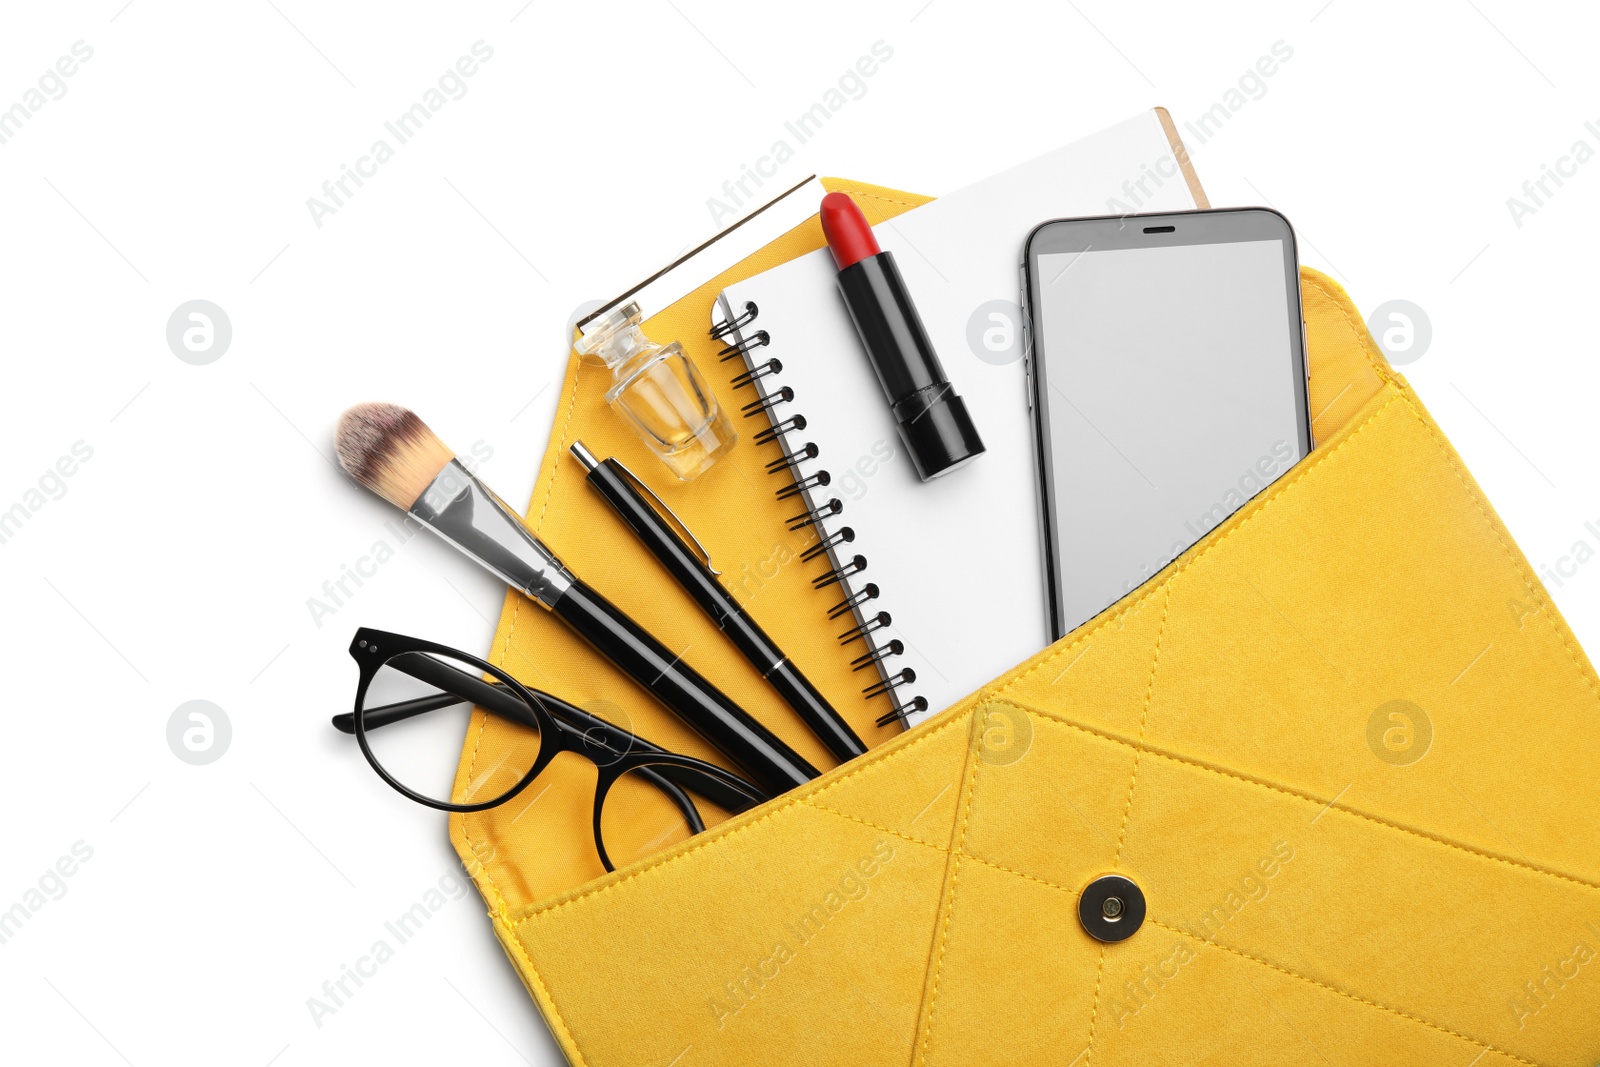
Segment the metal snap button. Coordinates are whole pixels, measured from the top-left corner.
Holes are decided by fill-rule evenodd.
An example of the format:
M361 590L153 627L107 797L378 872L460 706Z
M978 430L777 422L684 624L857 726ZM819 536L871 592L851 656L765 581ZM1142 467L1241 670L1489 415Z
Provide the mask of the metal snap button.
M1080 896L1078 911L1080 923L1088 934L1101 942L1114 943L1125 940L1138 931L1146 916L1146 903L1143 893L1133 881L1118 875L1107 875L1096 879L1087 885Z

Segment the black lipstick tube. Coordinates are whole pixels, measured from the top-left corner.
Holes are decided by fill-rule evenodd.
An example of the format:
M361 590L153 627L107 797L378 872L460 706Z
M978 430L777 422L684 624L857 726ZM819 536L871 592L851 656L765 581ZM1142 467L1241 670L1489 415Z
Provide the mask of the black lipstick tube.
M837 282L849 313L890 405L897 425L919 477L925 481L957 469L983 452L984 446L963 401L947 378L890 252L881 252L861 259L837 272Z

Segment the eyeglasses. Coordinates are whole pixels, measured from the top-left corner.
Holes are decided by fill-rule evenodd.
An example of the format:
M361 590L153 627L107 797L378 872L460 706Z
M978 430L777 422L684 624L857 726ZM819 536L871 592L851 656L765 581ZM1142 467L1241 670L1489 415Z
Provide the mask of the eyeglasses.
M714 764L659 748L635 734L545 693L528 689L504 671L479 658L436 643L362 627L349 648L361 672L352 714L334 717L335 727L354 734L368 763L388 785L415 802L448 812L473 813L496 807L518 796L563 751L588 759L597 769L593 814L594 839L601 863L610 871L706 829L692 794L732 815L770 799L757 786ZM497 717L510 735L492 758L458 761L475 706Z

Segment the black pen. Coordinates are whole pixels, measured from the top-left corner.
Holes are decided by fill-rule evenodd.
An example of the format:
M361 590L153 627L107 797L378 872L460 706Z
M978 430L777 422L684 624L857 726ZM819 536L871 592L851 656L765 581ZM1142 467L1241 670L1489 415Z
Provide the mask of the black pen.
M675 579L689 593L748 660L761 673L834 756L843 763L868 751L854 731L719 581L706 560L693 550L641 492L639 479L613 457L600 461L578 441L570 449L587 472L587 483L601 495Z

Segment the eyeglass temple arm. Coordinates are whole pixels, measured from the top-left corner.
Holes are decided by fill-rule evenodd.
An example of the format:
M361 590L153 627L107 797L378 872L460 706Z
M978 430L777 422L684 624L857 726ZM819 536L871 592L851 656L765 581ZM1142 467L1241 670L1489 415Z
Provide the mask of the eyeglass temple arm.
M371 730L457 703L464 697L486 710L530 728L538 729L539 721L520 698L498 682L490 683L424 654L393 657L387 665L440 689L436 694L365 709L364 726ZM568 705L559 714L553 706L563 703L545 693L529 690L557 716L564 719L568 712L580 718L593 718L588 713ZM347 735L355 732L355 713L345 713L331 717L334 727Z
M463 697L486 710L530 728L538 728L539 722L521 698L499 682L489 682L425 654L397 656L388 662L396 669L440 689L441 693L366 709L363 724L370 730L455 704ZM530 693L545 706L560 726L579 735L586 748L598 747L613 754L634 751L663 754L666 750L599 717L541 691L530 689ZM687 767L665 766L653 770L730 812L738 813L757 803L748 796L714 776ZM349 735L355 732L355 713L332 716L333 727Z
M396 657L388 662L390 666L439 689L439 693L365 709L364 728L371 730L458 703L464 698L500 716L532 729L540 727L538 719L522 699L497 680L491 683L423 653ZM626 751L633 748L654 752L661 751L658 747L592 714L538 690L528 690L561 725L596 740L614 751ZM333 716L332 724L342 732L353 734L355 730L354 712Z

